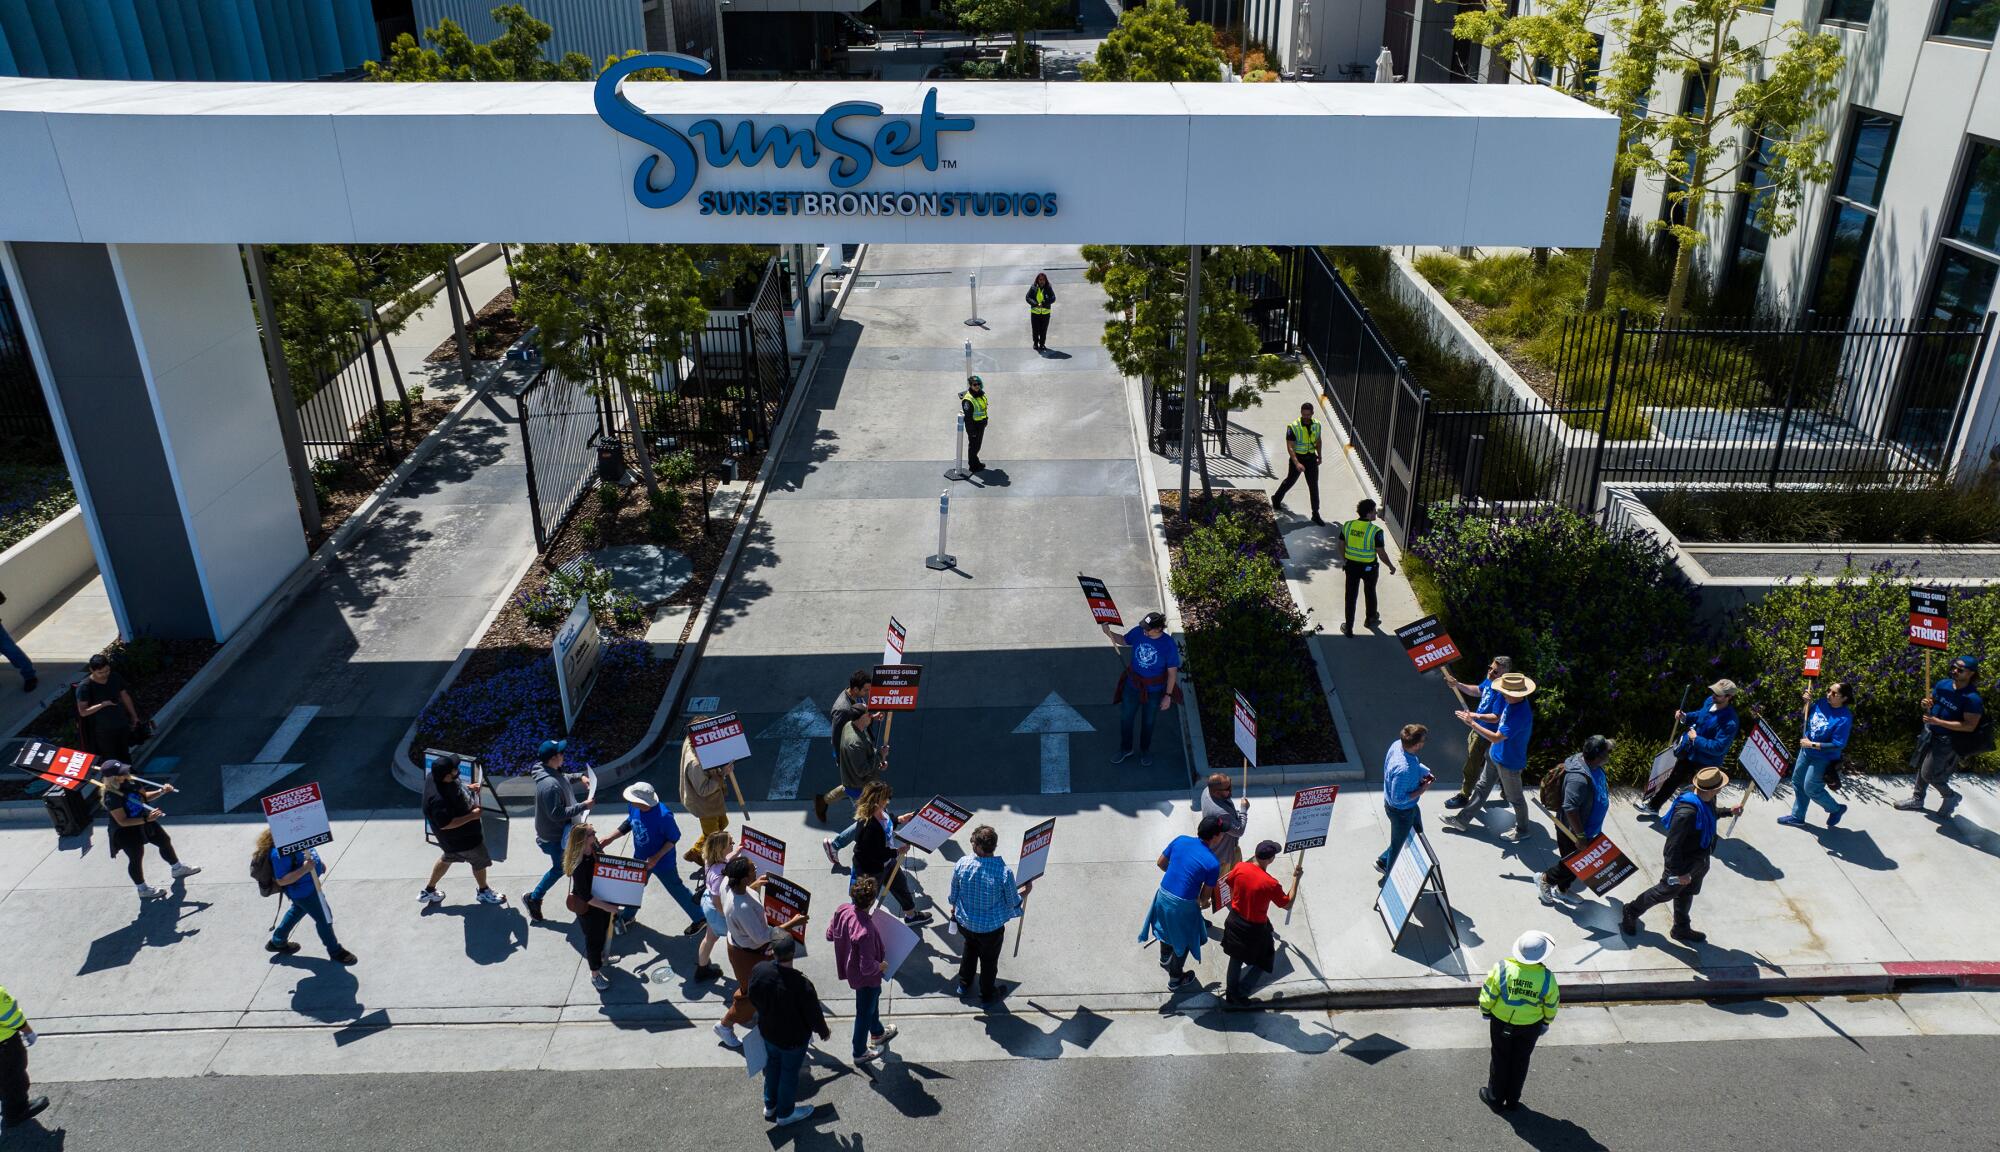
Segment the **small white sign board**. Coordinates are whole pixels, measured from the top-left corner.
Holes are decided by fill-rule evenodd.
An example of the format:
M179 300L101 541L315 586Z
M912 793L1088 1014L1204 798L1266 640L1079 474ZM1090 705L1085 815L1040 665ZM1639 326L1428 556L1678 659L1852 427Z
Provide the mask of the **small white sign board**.
M1255 711L1239 691L1234 697L1234 741L1251 767L1257 766L1257 719Z
M332 842L330 823L319 784L309 783L261 799L275 848L282 854L297 852Z
M572 730L595 683L601 661L602 643L588 597L581 594L554 641L553 653L566 731Z

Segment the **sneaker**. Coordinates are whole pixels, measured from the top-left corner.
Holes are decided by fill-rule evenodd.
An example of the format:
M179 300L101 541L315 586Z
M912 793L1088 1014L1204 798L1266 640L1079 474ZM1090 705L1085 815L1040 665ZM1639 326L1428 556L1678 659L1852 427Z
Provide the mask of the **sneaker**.
M594 988L601 991L609 988L610 982L608 978L602 971L590 973L591 984Z
M824 795L816 795L812 802L814 815L817 822L825 824L828 818L828 805Z
M417 898L421 904L432 905L441 903L444 898L440 890L433 888L427 888L419 892Z
M733 1050L742 1048L742 1041L736 1034L733 1026L723 1023L717 1023L712 1029L720 1042L726 1047Z
M898 1029L893 1025L889 1025L882 1028L880 1033L871 1038L871 1045L876 1048L886 1048L887 1044L898 1034Z
M20 1121L25 1121L38 1115L49 1107L49 1099L45 1096L36 1096L30 1100L28 1105L20 1117ZM10 1129L16 1125L7 1125Z
M1153 763L1153 758L1147 753L1142 753L1139 759L1140 765L1144 767L1150 767Z
M1941 818L1946 818L1952 815L1962 798L1961 794L1952 794L1944 799L1936 815Z
M699 935L706 930L706 923L704 919L694 919L683 932L683 936L694 936Z
M905 925L911 927L920 927L928 924L932 919L932 914L928 911L917 911L905 914L902 919Z
M1343 635L1350 636L1354 633L1351 622L1344 622L1341 626L1341 631Z
M1848 805L1841 805L1827 817L1827 827L1832 828L1837 827L1840 821L1846 813L1848 809Z
M136 892L140 900L162 900L168 898L169 894L166 890L161 888L142 884L136 886Z
M1471 829L1469 823L1460 817L1446 817L1439 821L1441 827L1461 833L1469 833Z
M1924 811L1924 805L1922 800L1912 797L1894 804L1893 809L1900 811Z
M614 935L622 935L630 928L631 920L623 916L614 916L611 925L611 930Z
M961 1000L967 998L970 994L970 989L963 983L955 982L951 987L952 994L957 998Z
M854 1055L852 1059L853 1064L858 1065L873 1064L879 1062L883 1053L879 1048L871 1046Z
M1641 816L1651 816L1656 815L1655 810L1642 798L1633 800L1633 807L1636 813Z
M477 901L482 904L493 905L503 905L507 903L507 897L490 888L484 888L477 893Z
M1519 843L1526 839L1526 834L1525 830L1517 826L1509 829L1502 834L1502 839L1512 843Z
M289 955L297 953L302 948L297 942L274 940L267 941L265 947L266 951L275 954Z
M1538 897L1542 905L1553 906L1556 901L1555 889L1545 877L1537 877L1536 882Z
M694 979L698 982L706 982L718 980L723 976L723 970L720 966L711 964L697 967L694 973Z
M170 874L173 879L184 879L202 872L200 867L188 865L184 863L176 863L171 867Z
M358 957L347 950L343 949L335 953L330 954L330 961L343 966L352 966L358 963Z
M1671 937L1684 942L1698 944L1707 940L1706 934L1689 926L1675 926L1670 933Z
M1454 795L1446 800L1443 806L1449 810L1457 810L1463 808L1469 801L1468 797L1461 795Z
M814 1106L800 1104L784 1117L773 1120L774 1124L779 1127L789 1126L809 1118L815 1110Z
M1272 504L1275 511L1286 511L1287 508L1283 500L1273 499Z
M1184 973L1180 977L1169 979L1169 989L1177 991L1190 986L1195 983L1196 977L1194 973Z
M1381 624L1381 617L1369 617L1364 622L1364 626L1368 628L1378 628Z
M1803 818L1787 813L1777 818L1776 823L1781 826L1794 827L1806 827L1806 822Z
M529 913L531 920L538 922L544 920L542 899L531 894L523 896L523 903Z
M1639 926L1639 919L1628 910L1621 913L1619 927L1621 933L1626 936L1632 936L1637 934Z
M22 689L23 693L33 693L37 688L39 684L39 677L31 676L23 680Z
M1386 875L1389 869L1389 865L1387 861L1379 858L1374 861L1374 869L1379 873Z
M841 862L834 838L823 838L822 848L831 865L838 868Z
M1109 762L1115 765L1123 763L1130 758L1134 753L1130 750L1120 750Z

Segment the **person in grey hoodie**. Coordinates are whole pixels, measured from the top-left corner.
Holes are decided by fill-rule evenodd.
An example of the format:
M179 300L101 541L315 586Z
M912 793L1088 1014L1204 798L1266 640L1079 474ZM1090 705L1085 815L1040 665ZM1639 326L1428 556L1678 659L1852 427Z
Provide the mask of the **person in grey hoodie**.
M572 783L581 776L561 772L565 758L566 741L545 740L538 749L536 767L530 775L535 787L535 837L537 846L551 860L551 866L523 900L533 921L543 920L542 901L548 890L565 877L563 863L570 827L577 818L590 810L595 799L576 802Z

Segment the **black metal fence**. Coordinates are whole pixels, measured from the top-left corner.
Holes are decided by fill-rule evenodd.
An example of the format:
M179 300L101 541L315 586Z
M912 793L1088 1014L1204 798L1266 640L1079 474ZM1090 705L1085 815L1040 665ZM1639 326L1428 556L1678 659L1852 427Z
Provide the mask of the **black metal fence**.
M309 463L318 475L353 472L366 477L385 476L403 456L403 439L410 429L411 411L403 396L398 373L384 362L388 354L385 342L377 334L357 332L341 334L335 358L338 366L324 371L298 406L303 443Z
M53 435L53 426L43 393L27 347L24 335L4 281L0 283L0 436L42 439Z
M632 403L655 464L669 454L686 453L700 469L712 469L730 459L741 460L764 450L793 383L780 268L775 260L768 264L749 307L741 312L713 313L679 358L663 354L651 373L653 387L632 390ZM634 429L621 397L567 378L552 368L544 368L518 395L530 500L538 548L547 549L597 479L599 446L614 442L624 455Z

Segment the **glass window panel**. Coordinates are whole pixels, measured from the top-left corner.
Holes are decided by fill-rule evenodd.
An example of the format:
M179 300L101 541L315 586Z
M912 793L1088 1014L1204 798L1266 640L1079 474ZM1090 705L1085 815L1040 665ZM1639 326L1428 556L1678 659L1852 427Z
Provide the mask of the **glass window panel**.
M1848 316L1852 312L1875 219L1873 215L1853 205L1840 204L1824 243L1818 285L1814 295L1814 308L1825 316Z
M1991 305L1996 279L2000 277L2000 263L1944 246L1940 251L1940 266L1927 315L1938 320L1979 322Z
M1838 194L1848 199L1871 206L1878 205L1892 154L1898 125L1894 118L1856 109L1861 118L1856 125Z
M1869 24L1873 14L1874 0L1828 0L1822 19L1826 21L1835 21L1861 25Z
M1947 36L1984 41L1991 41L2000 25L2000 0L1946 0L1940 11L1937 34Z
M1950 234L1956 239L1988 249L2000 250L2000 146L1974 140L1968 155L1967 167Z

